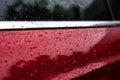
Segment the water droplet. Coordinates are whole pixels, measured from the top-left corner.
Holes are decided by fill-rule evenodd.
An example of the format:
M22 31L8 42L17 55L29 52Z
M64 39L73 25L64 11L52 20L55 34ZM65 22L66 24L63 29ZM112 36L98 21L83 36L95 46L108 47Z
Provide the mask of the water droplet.
M4 47L5 46L6 46L5 42L1 42L0 46Z

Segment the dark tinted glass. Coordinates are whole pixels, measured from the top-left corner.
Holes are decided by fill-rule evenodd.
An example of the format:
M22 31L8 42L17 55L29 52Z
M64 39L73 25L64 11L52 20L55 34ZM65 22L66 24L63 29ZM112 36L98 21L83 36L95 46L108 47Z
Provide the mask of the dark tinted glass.
M113 13L115 20L120 20L120 0L109 0L110 2L111 9Z
M29 20L34 21L66 21L77 20L81 21L82 20L110 20L114 19L114 17L111 13L109 5L108 7L108 2L106 2L106 0L0 0L0 20L6 21L31 21ZM111 0L109 3L111 3L119 0ZM113 6L117 5L115 4L111 5Z

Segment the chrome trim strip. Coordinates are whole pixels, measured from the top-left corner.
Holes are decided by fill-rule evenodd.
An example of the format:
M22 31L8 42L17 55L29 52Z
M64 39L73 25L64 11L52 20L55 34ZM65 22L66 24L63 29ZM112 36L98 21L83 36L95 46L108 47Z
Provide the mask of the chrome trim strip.
M120 26L120 21L1 21L0 24L0 30L5 29L36 29L41 28L39 29L44 28L73 28L71 27L75 28L79 28L92 27L99 27L114 26Z

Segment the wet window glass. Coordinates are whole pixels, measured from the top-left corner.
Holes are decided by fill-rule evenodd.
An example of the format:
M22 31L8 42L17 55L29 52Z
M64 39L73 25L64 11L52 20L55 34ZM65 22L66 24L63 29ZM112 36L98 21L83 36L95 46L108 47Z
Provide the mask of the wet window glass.
M36 21L64 21L79 20L77 21L86 20L112 20L119 16L117 12L116 7L115 10L111 10L111 6L114 9L114 7L119 0L0 0L0 20L3 21ZM117 5L118 7L120 6L118 5ZM115 12L115 14L112 13ZM117 16L115 16L116 14ZM118 17L117 19L119 19ZM112 4L113 3L115 4Z
M109 4L111 7L111 11L113 15L115 20L120 20L120 0L109 0Z

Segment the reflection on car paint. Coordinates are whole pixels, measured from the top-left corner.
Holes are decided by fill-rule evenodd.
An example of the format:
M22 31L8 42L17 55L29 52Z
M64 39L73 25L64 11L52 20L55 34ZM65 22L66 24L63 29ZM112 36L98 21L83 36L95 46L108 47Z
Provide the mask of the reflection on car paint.
M26 80L24 79L31 80L54 80L54 78L61 80L66 80L64 74L68 74L73 77L71 77L67 76L68 80L73 78L75 77L74 75L76 74L76 77L85 73L85 69L79 70L79 69L88 65L94 66L92 67L94 68L88 67L88 70L92 70L98 66L98 64L94 65L90 65L93 63L103 63L107 65L107 64L112 63L118 60L119 60L119 43L120 35L119 37L120 29L120 28L90 28L88 29L68 29L38 30L9 31L1 31L0 34L1 37L0 42L0 62L1 60L0 77L4 80ZM77 74L70 71L76 70L74 69L78 69L78 72ZM98 68L102 67L103 65L104 64L100 64ZM64 75L60 77L59 75L62 75L62 74ZM59 78L55 78L58 77L59 76ZM80 74L79 71L81 72Z

